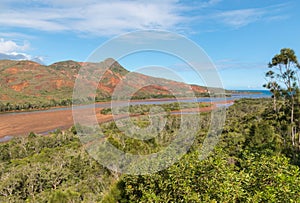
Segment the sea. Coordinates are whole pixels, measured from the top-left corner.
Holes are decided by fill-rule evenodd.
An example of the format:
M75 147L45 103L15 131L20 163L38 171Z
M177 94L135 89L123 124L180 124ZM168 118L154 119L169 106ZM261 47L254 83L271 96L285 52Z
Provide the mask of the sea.
M272 94L269 90L232 90L236 93L233 93L231 97L234 98L269 98L273 95Z

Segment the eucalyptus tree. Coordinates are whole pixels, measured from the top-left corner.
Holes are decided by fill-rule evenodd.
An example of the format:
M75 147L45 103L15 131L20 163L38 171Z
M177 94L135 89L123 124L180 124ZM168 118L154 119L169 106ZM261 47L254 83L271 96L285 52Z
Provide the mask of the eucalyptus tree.
M266 73L266 77L268 78L268 83L263 86L270 90L273 95L274 109L276 112L276 99L281 96L284 100L285 104L288 109L290 115L291 135L292 144L294 147L295 143L296 128L295 125L295 106L296 94L299 83L299 78L297 77L297 73L300 67L296 56L294 50L287 48L280 49L280 53L275 55L272 59L268 66L271 70Z
M275 76L275 72L271 70L265 74L265 75L267 79L267 83L262 86L268 89L269 89L272 94L273 102L273 108L274 112L277 112L277 100L281 95L281 88L277 81L276 80Z

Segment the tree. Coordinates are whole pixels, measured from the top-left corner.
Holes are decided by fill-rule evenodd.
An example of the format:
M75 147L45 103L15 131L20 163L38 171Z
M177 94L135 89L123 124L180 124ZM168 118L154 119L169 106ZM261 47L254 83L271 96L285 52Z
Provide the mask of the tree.
M266 72L266 77L269 78L269 82L263 86L269 89L273 95L274 100L274 110L276 110L276 98L282 96L285 102L286 107L288 107L290 115L291 135L292 145L295 146L295 138L296 130L294 121L295 121L294 115L295 109L295 104L296 92L299 84L299 78L297 78L297 72L300 67L295 53L292 49L288 48L284 48L280 50L280 53L275 55L272 59L268 66L273 70ZM283 84L282 88L279 84Z
M281 89L280 85L276 82L275 75L275 73L274 72L270 70L265 75L267 79L267 83L262 86L264 87L270 90L270 91L273 95L272 94L273 102L273 108L274 112L277 112L277 99L280 97L281 93Z

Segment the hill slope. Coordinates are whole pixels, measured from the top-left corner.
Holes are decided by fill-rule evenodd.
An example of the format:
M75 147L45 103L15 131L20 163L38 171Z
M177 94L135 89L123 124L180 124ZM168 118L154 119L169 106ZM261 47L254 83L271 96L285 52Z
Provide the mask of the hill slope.
M78 72L82 66L92 66L99 67L99 64L101 65L102 69L97 68L93 69L91 75L97 76L102 75L101 81L97 84L90 84L97 86L97 95L93 95L100 99L109 98L120 81L125 81L124 83L128 88L139 90L133 95L137 98L164 97L169 97L172 93L167 89L170 87L176 87L176 90L180 90L186 88L186 84L179 82L158 78L152 77L137 73L131 73L124 68L117 62L112 59L106 59L106 60L98 64L77 62L73 61L66 61L58 62L48 66L45 66L35 62L29 61L22 61L0 60L0 101L3 104L9 103L13 104L32 103L53 103L61 101L70 101L72 97L73 89L75 81L78 76ZM206 88L194 85L192 85L192 88L196 94L204 93L207 92ZM112 64L108 70L104 74L104 70ZM145 85L150 82L152 85ZM86 82L90 81L87 77ZM141 86L146 86L140 89Z

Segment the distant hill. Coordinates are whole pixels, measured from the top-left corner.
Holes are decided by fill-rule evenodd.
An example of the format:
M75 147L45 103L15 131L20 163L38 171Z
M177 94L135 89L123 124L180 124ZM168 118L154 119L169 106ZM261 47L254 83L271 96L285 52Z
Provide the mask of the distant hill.
M36 62L29 61L0 60L0 101L3 104L8 102L13 104L18 103L27 103L25 102L36 103L59 102L63 100L68 102L72 99L73 87L79 71L82 66L92 66L99 67L97 63L89 63L70 61L66 61L58 62L48 66L42 65ZM185 83L159 78L152 77L137 73L133 73L129 74L131 78L126 81L127 73L131 73L117 62L112 59L107 59L101 63L101 67L105 67L100 71L98 68L92 69L92 75L96 76L100 74L103 76L99 84L89 84L92 85L97 85L97 94L92 96L96 96L98 100L109 98L112 94L117 84L125 78L127 87L136 89L140 85L145 84L150 81L154 84L160 84L158 85L149 85L142 88L135 93L134 98L169 97L173 94L167 89L170 87L175 87L176 91L184 89L186 85ZM202 94L207 92L206 88L201 86L191 85L192 88L196 95ZM104 74L104 69L108 67L108 64L112 64L109 69ZM89 82L88 77L85 82ZM186 92L187 95L192 92Z

